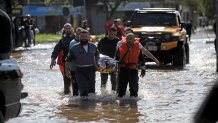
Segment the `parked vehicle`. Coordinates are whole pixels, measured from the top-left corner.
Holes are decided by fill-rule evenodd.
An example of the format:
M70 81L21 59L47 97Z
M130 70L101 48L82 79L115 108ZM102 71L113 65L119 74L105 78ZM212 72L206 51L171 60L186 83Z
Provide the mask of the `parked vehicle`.
M20 101L21 99L26 97L27 95L27 93L23 92L21 92L23 88L23 83L22 85L21 79L23 75L17 62L16 59L12 58L8 59L0 60L0 123L4 123L4 121L6 121L11 118L17 117L21 111L21 103Z
M23 85L21 82L21 79L23 75L17 62L16 59L12 58L10 55L13 43L12 42L12 36L11 38L12 32L12 27L11 20L8 15L4 11L0 9L0 31L1 35L0 36L1 40L0 51L0 123L4 123L6 121L11 118L17 117L19 114L21 110L21 104L20 99L27 97L27 93L22 93Z
M136 9L134 12L130 22L130 26L131 26L134 32L140 39L141 44L149 50L161 63L165 64L172 63L172 65L176 66L183 67L188 63L189 63L189 45L187 41L187 37L184 23L182 23L182 20L179 12L172 8L150 8L146 9ZM150 61L150 59L146 58L147 61Z

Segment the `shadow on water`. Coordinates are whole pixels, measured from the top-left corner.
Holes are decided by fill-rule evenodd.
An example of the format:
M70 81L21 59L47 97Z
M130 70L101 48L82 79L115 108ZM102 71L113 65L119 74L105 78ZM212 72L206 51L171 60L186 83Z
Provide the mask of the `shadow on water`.
M77 97L67 105L62 105L60 108L61 112L59 114L65 117L69 120L80 122L128 122L139 122L139 120L140 116L144 116L138 111L137 99L132 99L128 97L120 99L112 99L110 96L110 101L104 97L100 96L95 100L82 101Z

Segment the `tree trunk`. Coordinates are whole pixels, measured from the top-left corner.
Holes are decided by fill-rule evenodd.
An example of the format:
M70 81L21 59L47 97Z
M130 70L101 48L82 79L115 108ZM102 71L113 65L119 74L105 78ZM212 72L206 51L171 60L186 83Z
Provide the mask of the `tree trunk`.
M101 1L104 5L106 13L106 20L111 20L113 18L114 14L115 13L117 8L122 2L123 1L117 1L115 5L116 6L112 6L110 3L110 0L105 0Z
M106 20L110 19L109 5L109 2L106 0L102 1L102 3L103 3L105 8Z

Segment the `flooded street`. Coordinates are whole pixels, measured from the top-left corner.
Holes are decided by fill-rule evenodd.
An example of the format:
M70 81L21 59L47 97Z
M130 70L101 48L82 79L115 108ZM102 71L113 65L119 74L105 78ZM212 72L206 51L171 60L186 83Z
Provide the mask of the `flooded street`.
M157 67L152 64L148 66L147 72L144 78L140 78L139 83L139 100L129 98L128 94L123 100L116 100L116 95L110 91L110 81L107 82L107 91L100 91L100 75L97 71L96 84L96 99L91 101L81 102L79 97L65 96L63 93L63 81L62 76L57 66L52 70L49 69L50 61L50 56L55 44L56 43L44 44L37 44L36 46L26 49L18 49L17 53L14 53L24 74L24 78L22 80L25 86L24 91L28 92L29 96L22 100L23 105L23 109L19 117L7 121L7 123L62 123L85 122L93 122L91 123L100 122L115 122L130 123L134 122L151 123L192 123L193 116L214 82L217 76L215 71L216 67L216 56L213 43L206 43L214 40L214 35L203 30L199 29L192 37L190 45L190 63L183 69L178 69L167 66L163 66Z

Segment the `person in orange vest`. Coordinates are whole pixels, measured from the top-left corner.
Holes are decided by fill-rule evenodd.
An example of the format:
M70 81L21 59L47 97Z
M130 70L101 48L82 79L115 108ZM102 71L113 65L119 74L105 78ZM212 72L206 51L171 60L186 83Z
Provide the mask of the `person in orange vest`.
M143 55L141 50L140 49L139 59L139 63L137 63L141 66L144 66L144 70L143 68L142 70L141 68L141 76L144 76L146 72L145 66L143 65L145 65L145 60L144 56L145 58L144 53ZM126 36L130 33L133 33L134 35L134 33L131 27L126 27L124 31L125 36L122 36L122 40L121 40L117 43L116 50L117 53L120 45L121 45L123 39L124 40L126 40ZM138 40L138 41L141 39L135 36L135 39L133 40ZM117 91L119 88L119 86L117 86Z
M130 92L130 96L137 97L138 95L138 81L139 79L138 74L138 70L137 66L139 62L140 49L144 55L145 54L148 57L154 60L157 66L158 64L158 67L160 63L159 62L150 52L141 45L133 33L129 33L128 35L127 33L126 39L122 39L122 40L119 47L118 45L118 51L116 55L116 58L119 62L118 81L118 87L119 87L117 91L118 95L118 97L122 97L126 94L127 84L129 83ZM142 64L141 68L142 70L145 68ZM141 77L144 77L145 73L144 75L141 75Z

